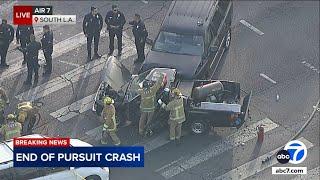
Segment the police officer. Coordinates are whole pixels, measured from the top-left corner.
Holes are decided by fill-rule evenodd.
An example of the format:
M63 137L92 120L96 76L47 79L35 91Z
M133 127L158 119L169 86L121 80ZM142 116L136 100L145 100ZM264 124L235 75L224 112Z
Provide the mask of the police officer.
M3 126L0 129L0 133L4 138L5 141L12 139L16 137L20 137L21 135L22 126L21 123L15 121L16 119L16 118L13 114L9 114L7 117L7 123Z
M183 101L182 95L179 89L176 88L172 90L171 95L172 100L166 105L159 99L158 102L165 110L170 111L170 118L168 122L170 127L169 136L171 141L176 140L177 143L180 143L181 131L182 124L185 120L185 115Z
M53 44L53 33L48 25L44 25L43 28L43 36L41 40L42 48L43 52L46 62L44 75L48 75L51 74L52 70L52 62Z
M102 116L104 121L103 128L101 143L102 144L107 144L108 135L109 136L110 136L115 146L116 145L120 145L120 140L116 134L117 128L115 116L116 113L114 105L114 101L113 99L109 97L105 97L104 100L104 107Z
M100 13L98 13L98 9L95 7L91 7L91 11L89 14L85 15L83 22L83 31L85 35L87 38L87 48L88 54L87 61L91 61L91 48L92 42L94 39L94 56L92 57L93 59L97 59L101 57L98 53L98 48L100 36L100 33L103 26L103 19Z
M9 99L5 91L5 90L0 87L0 128L4 123L4 119L5 121L4 114L4 110L7 104L8 106L9 102Z
M145 127L152 119L154 113L156 100L156 95L157 91L161 88L163 81L164 74L161 73L155 84L153 85L148 81L147 80L143 81L143 88L139 88L138 91L138 92L141 96L141 101L140 108L141 114L139 122L139 134L143 136L145 132Z
M7 24L7 19L3 18L5 19L2 19L2 24L0 24L0 55L1 61L0 66L2 67L6 67L6 69L9 65L6 64L6 57L9 46L12 41L13 41L14 37L14 29L11 25Z
M134 20L128 23L131 25L133 25L133 27L132 31L135 38L135 44L138 56L138 58L134 61L137 62L143 62L145 58L145 54L144 51L146 39L148 35L148 33L145 27L145 25L141 19L139 14L135 14L134 16Z
M34 72L34 85L36 85L38 81L38 68L39 70L38 57L39 51L41 48L41 43L36 41L35 38L35 37L32 33L30 36L30 42L26 47L27 66L28 72L27 79L25 82L26 85L30 85L33 83L31 83L33 74Z
M32 25L18 25L16 32L16 40L18 45L20 42L21 47L20 45L21 50L23 53L24 59L22 63L23 64L27 63L26 62L26 56L25 51L26 45L30 43L30 35L33 34L34 34L34 29Z
M107 24L107 29L109 32L109 51L108 55L112 55L114 50L114 38L116 35L118 42L118 56L120 56L122 51L122 33L123 27L126 21L123 13L119 11L119 9L117 5L112 5L112 11L107 12L105 19L105 23Z

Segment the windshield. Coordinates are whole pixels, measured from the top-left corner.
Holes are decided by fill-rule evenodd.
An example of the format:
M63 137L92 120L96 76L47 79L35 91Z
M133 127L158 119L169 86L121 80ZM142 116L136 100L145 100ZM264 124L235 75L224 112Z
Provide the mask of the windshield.
M154 45L153 50L157 51L164 52L179 54L199 55L200 56L203 52L203 40L202 36L188 35L180 34L169 32L161 31Z
M129 102L134 99L134 98L138 96L138 94L137 92L140 87L140 85L139 84L143 82L143 81L147 76L150 72L151 71L147 71L145 72L140 74L133 77L132 78L130 83L129 83L128 83L122 87L123 92L126 92L127 92L126 97L127 101L129 101ZM127 87L129 89L126 91ZM130 84L129 88L128 86Z

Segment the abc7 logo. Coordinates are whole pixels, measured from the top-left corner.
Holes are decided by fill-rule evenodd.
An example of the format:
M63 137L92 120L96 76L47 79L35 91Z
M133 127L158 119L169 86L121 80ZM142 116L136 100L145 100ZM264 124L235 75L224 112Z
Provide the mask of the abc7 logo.
M289 162L292 164L298 164L304 161L307 156L307 149L305 145L300 141L296 140L288 142L282 151L281 149L277 154L277 156L276 156L279 163L284 164L288 163Z

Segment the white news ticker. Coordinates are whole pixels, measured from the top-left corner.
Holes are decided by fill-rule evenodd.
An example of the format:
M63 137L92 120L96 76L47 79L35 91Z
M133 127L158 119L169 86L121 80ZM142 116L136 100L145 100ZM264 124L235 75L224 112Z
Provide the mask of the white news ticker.
M33 24L36 25L42 25L49 24L47 25L54 24L68 24L72 25L76 24L76 15L34 15L32 16Z
M307 167L272 167L272 174L284 175L293 174L293 175L296 174L307 174Z

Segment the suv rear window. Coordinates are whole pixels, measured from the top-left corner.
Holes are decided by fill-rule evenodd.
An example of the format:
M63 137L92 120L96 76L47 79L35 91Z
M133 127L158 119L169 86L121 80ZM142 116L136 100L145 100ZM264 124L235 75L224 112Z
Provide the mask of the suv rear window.
M174 32L169 32L161 31L154 45L153 50L161 52L164 52L177 54L198 55L198 56L202 55L203 51L203 37L201 36L189 35L173 33Z

